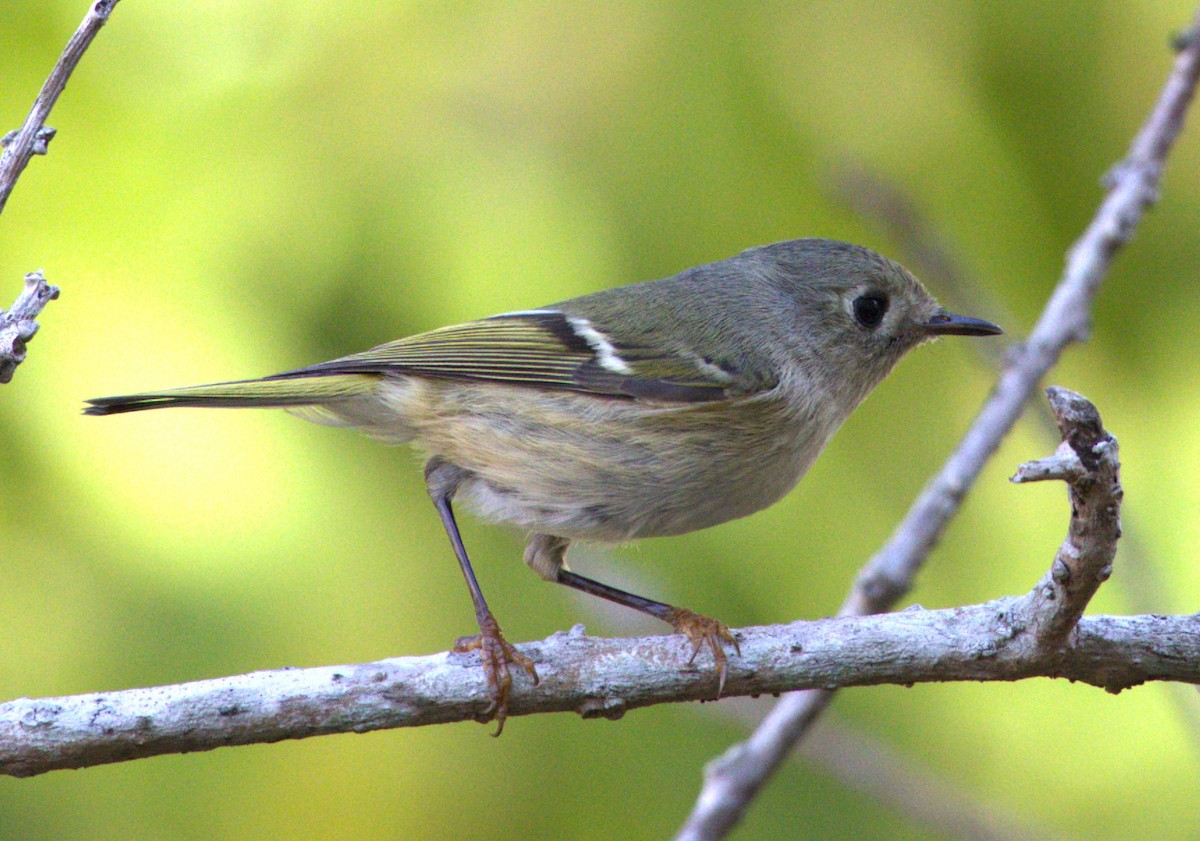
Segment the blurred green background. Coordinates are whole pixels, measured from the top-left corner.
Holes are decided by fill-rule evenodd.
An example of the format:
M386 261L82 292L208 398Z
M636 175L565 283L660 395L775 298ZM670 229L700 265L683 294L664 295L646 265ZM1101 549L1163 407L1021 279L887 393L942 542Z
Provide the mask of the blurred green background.
M273 412L166 412L96 420L79 414L83 398L269 373L352 352L415 331L666 274L767 242L813 234L856 241L911 263L912 251L830 189L830 175L851 160L901 187L984 290L973 295L933 286L946 304L1003 322L1012 341L1025 335L1101 196L1098 177L1124 154L1173 61L1166 41L1193 13L1187 1L675 3L138 2L126 0L92 47L50 121L60 135L23 176L0 223L0 307L35 267L64 288L13 383L0 389L0 700L188 681L264 668L346 663L441 650L474 625L465 588L424 490L417 456ZM476 724L311 739L0 781L0 839L147 838L666 838L690 810L705 762L742 735L755 707L738 701L640 710L615 723L562 715L512 719L500 741ZM1015 821L1069 838L1194 838L1200 740L1185 720L1196 693L1156 684L1114 697L1087 686L1036 682L847 690L830 720ZM964 340L915 352L852 418L799 489L766 513L699 534L577 555L576 568L742 626L828 615L969 422L990 385L989 367ZM1200 605L1197 386L1200 136L1194 118L1167 170L1163 197L1104 286L1091 343L1073 349L1049 380L1087 393L1122 443L1128 526L1141 558L1124 553L1093 611L1187 613ZM999 452L922 575L912 601L939 608L1025 592L1046 569L1067 523L1062 487L1008 485L1015 465L1055 445L1028 418ZM819 758L800 757L772 782L734 837L948 837L905 806L885 803ZM522 535L463 518L482 584L511 640L538 639L581 620L597 635L661 633L660 625L538 581L521 563ZM0 129L16 128L85 8L82 0L0 1Z

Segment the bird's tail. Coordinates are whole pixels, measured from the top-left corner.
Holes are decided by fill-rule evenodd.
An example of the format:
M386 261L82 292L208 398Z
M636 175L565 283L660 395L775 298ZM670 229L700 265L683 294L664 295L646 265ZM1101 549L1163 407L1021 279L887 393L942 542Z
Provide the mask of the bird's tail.
M336 375L281 376L186 387L146 393L90 399L84 413L88 415L106 415L168 407L283 407L292 408L333 404L373 394L379 386L379 376L372 374L340 374Z

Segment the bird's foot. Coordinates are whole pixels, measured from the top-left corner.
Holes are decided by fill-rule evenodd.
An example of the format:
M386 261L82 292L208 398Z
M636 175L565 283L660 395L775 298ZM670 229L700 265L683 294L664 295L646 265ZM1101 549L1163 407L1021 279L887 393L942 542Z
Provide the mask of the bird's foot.
M693 648L688 664L692 664L702 647L707 644L712 653L718 676L717 699L722 695L726 681L728 666L728 659L725 652L725 644L730 644L739 657L741 653L738 643L726 624L715 619L698 614L685 608L672 608L664 619L671 624L676 632L684 635L691 641Z
M507 704L512 682L509 664L520 666L530 677L535 686L540 680L532 660L521 653L503 637L499 624L489 611L479 618L480 633L472 636L461 637L455 641L452 650L460 653L478 649L488 686L492 696L492 702L484 712L482 721L496 720L497 728L493 736L500 736L508 713Z

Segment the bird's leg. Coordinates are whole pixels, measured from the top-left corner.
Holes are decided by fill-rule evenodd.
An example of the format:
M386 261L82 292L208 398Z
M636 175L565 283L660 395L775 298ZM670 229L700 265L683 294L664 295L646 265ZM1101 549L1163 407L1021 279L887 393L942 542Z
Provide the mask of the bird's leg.
M679 608L629 593L567 570L565 566L565 554L569 540L545 534L532 537L525 552L525 561L542 577L645 613L670 624L676 632L685 635L693 645L689 665L694 661L701 648L707 645L712 653L718 676L717 698L723 693L729 666L724 644L730 644L740 657L740 648L736 639L724 623L684 608Z
M537 685L539 679L533 661L515 649L503 636L499 625L489 608L479 586L460 535L450 502L460 480L460 470L435 457L427 463L425 472L428 490L452 545L470 593L480 631L478 635L459 638L454 644L453 651L462 652L478 649L488 685L492 695L492 703L485 712L486 720L495 719L498 726L493 736L500 736L507 716L507 702L512 683L509 664L513 663L521 667Z
M568 586L637 610L666 622L672 626L676 632L685 635L692 644L692 654L688 661L689 665L694 661L701 648L707 644L712 653L718 676L717 698L722 694L726 682L728 663L724 645L728 642L740 657L740 646L725 623L686 609L647 599L604 584L564 569L559 572L557 581Z

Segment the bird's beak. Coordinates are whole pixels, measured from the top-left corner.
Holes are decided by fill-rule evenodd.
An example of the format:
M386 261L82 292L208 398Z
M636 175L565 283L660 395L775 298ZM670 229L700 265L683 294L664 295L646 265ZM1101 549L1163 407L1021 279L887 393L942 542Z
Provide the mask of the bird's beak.
M989 322L976 318L948 313L943 310L939 310L923 325L927 335L950 335L981 336L998 335L1004 332L1001 328Z

